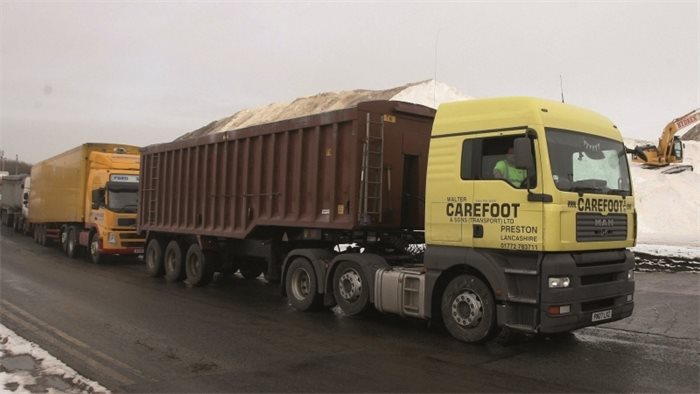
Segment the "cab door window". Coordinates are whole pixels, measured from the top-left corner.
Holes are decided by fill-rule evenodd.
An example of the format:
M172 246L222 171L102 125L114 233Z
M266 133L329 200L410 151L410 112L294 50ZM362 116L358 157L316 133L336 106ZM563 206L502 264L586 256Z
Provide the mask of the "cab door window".
M536 174L528 174L526 170L517 168L513 163L513 141L522 135L507 136L465 140L463 144L461 175L462 179L481 180L499 180L509 183L512 187L523 189L529 187L533 189L536 185Z

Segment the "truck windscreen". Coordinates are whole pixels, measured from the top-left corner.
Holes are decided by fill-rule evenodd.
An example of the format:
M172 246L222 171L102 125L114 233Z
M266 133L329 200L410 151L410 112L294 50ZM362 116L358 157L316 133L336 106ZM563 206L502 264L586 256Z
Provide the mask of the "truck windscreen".
M112 211L123 213L136 213L138 205L138 183L116 182L107 182L107 208Z
M546 130L547 142L554 183L559 190L583 193L597 193L627 196L631 195L631 185L628 165L624 147L621 142L589 134L564 130L547 128Z

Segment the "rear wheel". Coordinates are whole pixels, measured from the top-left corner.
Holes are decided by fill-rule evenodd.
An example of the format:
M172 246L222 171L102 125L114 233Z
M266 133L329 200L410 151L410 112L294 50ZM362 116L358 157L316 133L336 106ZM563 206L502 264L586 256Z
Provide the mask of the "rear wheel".
M357 263L346 261L340 263L334 274L333 285L334 295L337 303L345 314L352 316L360 314L366 311L370 305L369 298L369 285L360 266Z
M165 279L169 282L175 282L184 279L185 273L183 260L184 260L183 252L179 242L175 240L171 240L166 247L164 254L164 261Z
M490 288L480 279L474 276L465 274L453 278L447 286L442 296L441 311L443 321L450 334L462 342L478 343L488 340L496 331L495 303Z
M305 311L313 309L319 305L321 298L318 293L318 282L312 265L307 259L301 258L297 258L290 264L285 281L285 288L290 304L296 309L300 311Z
M40 226L39 240L39 244L42 246L48 246L48 242L47 235L46 233L47 229L45 225L41 225L43 226Z
M212 280L218 260L218 254L213 251L202 251L200 247L197 243L193 243L188 249L185 260L187 283L193 286L205 286Z
M164 275L164 255L163 248L159 239L153 238L148 242L146 249L144 258L145 262L147 275L153 277L158 277Z
M70 258L77 258L81 253L81 249L78 240L79 233L79 229L75 227L69 227L67 231L68 232L67 236L67 240L66 253Z

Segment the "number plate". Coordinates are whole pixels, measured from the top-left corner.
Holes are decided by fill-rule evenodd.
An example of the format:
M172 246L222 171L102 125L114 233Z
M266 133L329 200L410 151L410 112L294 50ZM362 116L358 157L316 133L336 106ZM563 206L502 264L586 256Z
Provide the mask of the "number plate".
M138 248L134 250L134 253L137 254L142 254L144 253L144 249L142 248Z
M604 320L611 319L612 315L612 310L606 310L604 311L594 312L592 315L592 322L600 321Z

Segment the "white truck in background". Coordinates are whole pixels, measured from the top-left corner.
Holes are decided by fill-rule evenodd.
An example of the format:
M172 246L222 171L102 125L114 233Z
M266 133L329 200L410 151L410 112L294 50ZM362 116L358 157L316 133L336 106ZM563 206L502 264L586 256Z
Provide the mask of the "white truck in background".
M24 220L28 211L28 199L29 177L27 174L20 174L18 175L8 175L3 177L0 186L0 192L3 196L0 202L0 216L2 224L9 227L13 227L18 232L24 230L26 221Z

